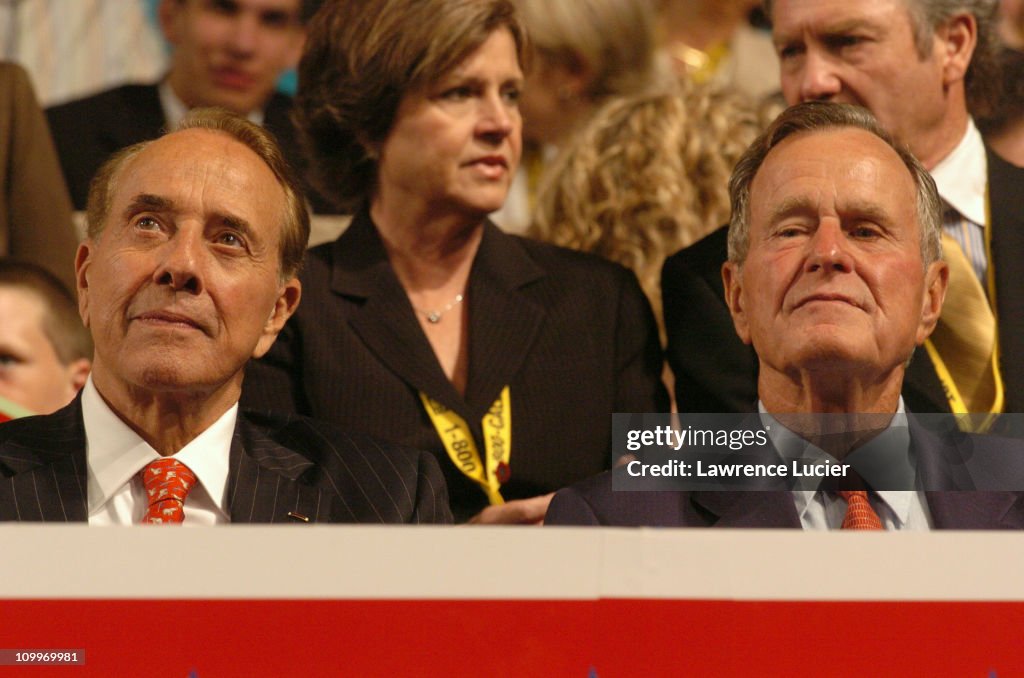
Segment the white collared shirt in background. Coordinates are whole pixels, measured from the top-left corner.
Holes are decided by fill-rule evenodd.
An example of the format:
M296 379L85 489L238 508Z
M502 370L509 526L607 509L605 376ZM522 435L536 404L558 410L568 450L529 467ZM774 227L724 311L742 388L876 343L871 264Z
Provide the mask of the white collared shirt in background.
M140 472L149 463L160 458L158 453L114 413L97 391L90 376L82 392L82 408L86 439L88 518L89 525L137 525L144 515L148 504ZM193 471L199 480L184 502L185 526L209 525L229 523L226 498L230 450L239 408L237 402L213 424L173 456Z
M986 151L983 140L972 119L968 119L967 132L954 150L934 167L931 173L941 197L949 209L943 217L943 227L960 245L983 287L986 288L987 258L985 242L987 186L988 180Z

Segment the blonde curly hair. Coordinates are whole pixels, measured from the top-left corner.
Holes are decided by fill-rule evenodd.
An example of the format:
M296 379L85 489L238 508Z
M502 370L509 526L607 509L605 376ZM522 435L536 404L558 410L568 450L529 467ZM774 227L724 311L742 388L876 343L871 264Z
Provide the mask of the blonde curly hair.
M627 266L635 272L654 309L664 338L659 272L666 257L729 221L728 180L734 164L766 124L773 110L760 110L737 94L680 81L677 87L608 102L575 136L555 162L539 192L537 210L528 234L541 240L574 249L594 253Z

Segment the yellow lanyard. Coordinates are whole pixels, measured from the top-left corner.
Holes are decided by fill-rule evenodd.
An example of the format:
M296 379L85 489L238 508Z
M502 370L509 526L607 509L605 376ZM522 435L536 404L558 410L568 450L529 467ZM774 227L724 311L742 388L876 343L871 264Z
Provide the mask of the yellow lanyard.
M995 329L991 368L993 372L995 391L994 401L987 416L977 428L977 432L984 432L990 427L996 416L1003 410L1005 397L1004 385L999 367L999 339L994 266L991 247L991 228L990 199L986 189L986 225L984 231L987 262L987 284L990 303L996 325ZM925 341L925 347L932 361L943 388L953 414L969 414L968 409L949 371L934 344L929 339ZM961 420L960 424L963 428L968 422Z
M505 504L499 488L510 478L511 425L510 388L505 386L482 420L482 426L487 457L483 462L466 421L453 411L424 393L418 394L451 460L460 471L479 485L486 494L491 505Z

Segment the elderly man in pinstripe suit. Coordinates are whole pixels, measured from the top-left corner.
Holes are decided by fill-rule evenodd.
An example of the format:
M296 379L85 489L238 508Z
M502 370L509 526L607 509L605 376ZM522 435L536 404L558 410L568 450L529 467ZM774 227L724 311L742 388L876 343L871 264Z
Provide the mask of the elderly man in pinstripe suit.
M86 521L97 525L168 521L196 525L237 522L447 522L451 520L444 481L432 456L346 433L304 418L239 413L237 406L246 362L265 353L300 301L301 287L297 277L310 228L304 201L274 141L256 125L227 113L208 110L192 112L172 135L124 149L99 171L89 195L89 233L75 260L80 313L95 342L94 370L79 399L51 416L22 419L0 427L0 520ZM168 499L146 479L152 473L174 486Z

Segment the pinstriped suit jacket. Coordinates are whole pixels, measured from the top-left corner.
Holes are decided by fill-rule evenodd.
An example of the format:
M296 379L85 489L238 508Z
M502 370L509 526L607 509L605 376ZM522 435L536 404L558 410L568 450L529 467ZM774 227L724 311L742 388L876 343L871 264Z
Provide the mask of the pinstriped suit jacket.
M365 436L349 435L335 428L303 417L246 412L239 416L231 446L228 487L228 511L232 523L265 523L293 521L287 514L295 511L314 522L371 523L451 523L445 483L434 458L427 453L401 448ZM0 521L87 521L86 445L80 398L66 407L51 415L19 419L0 425Z

